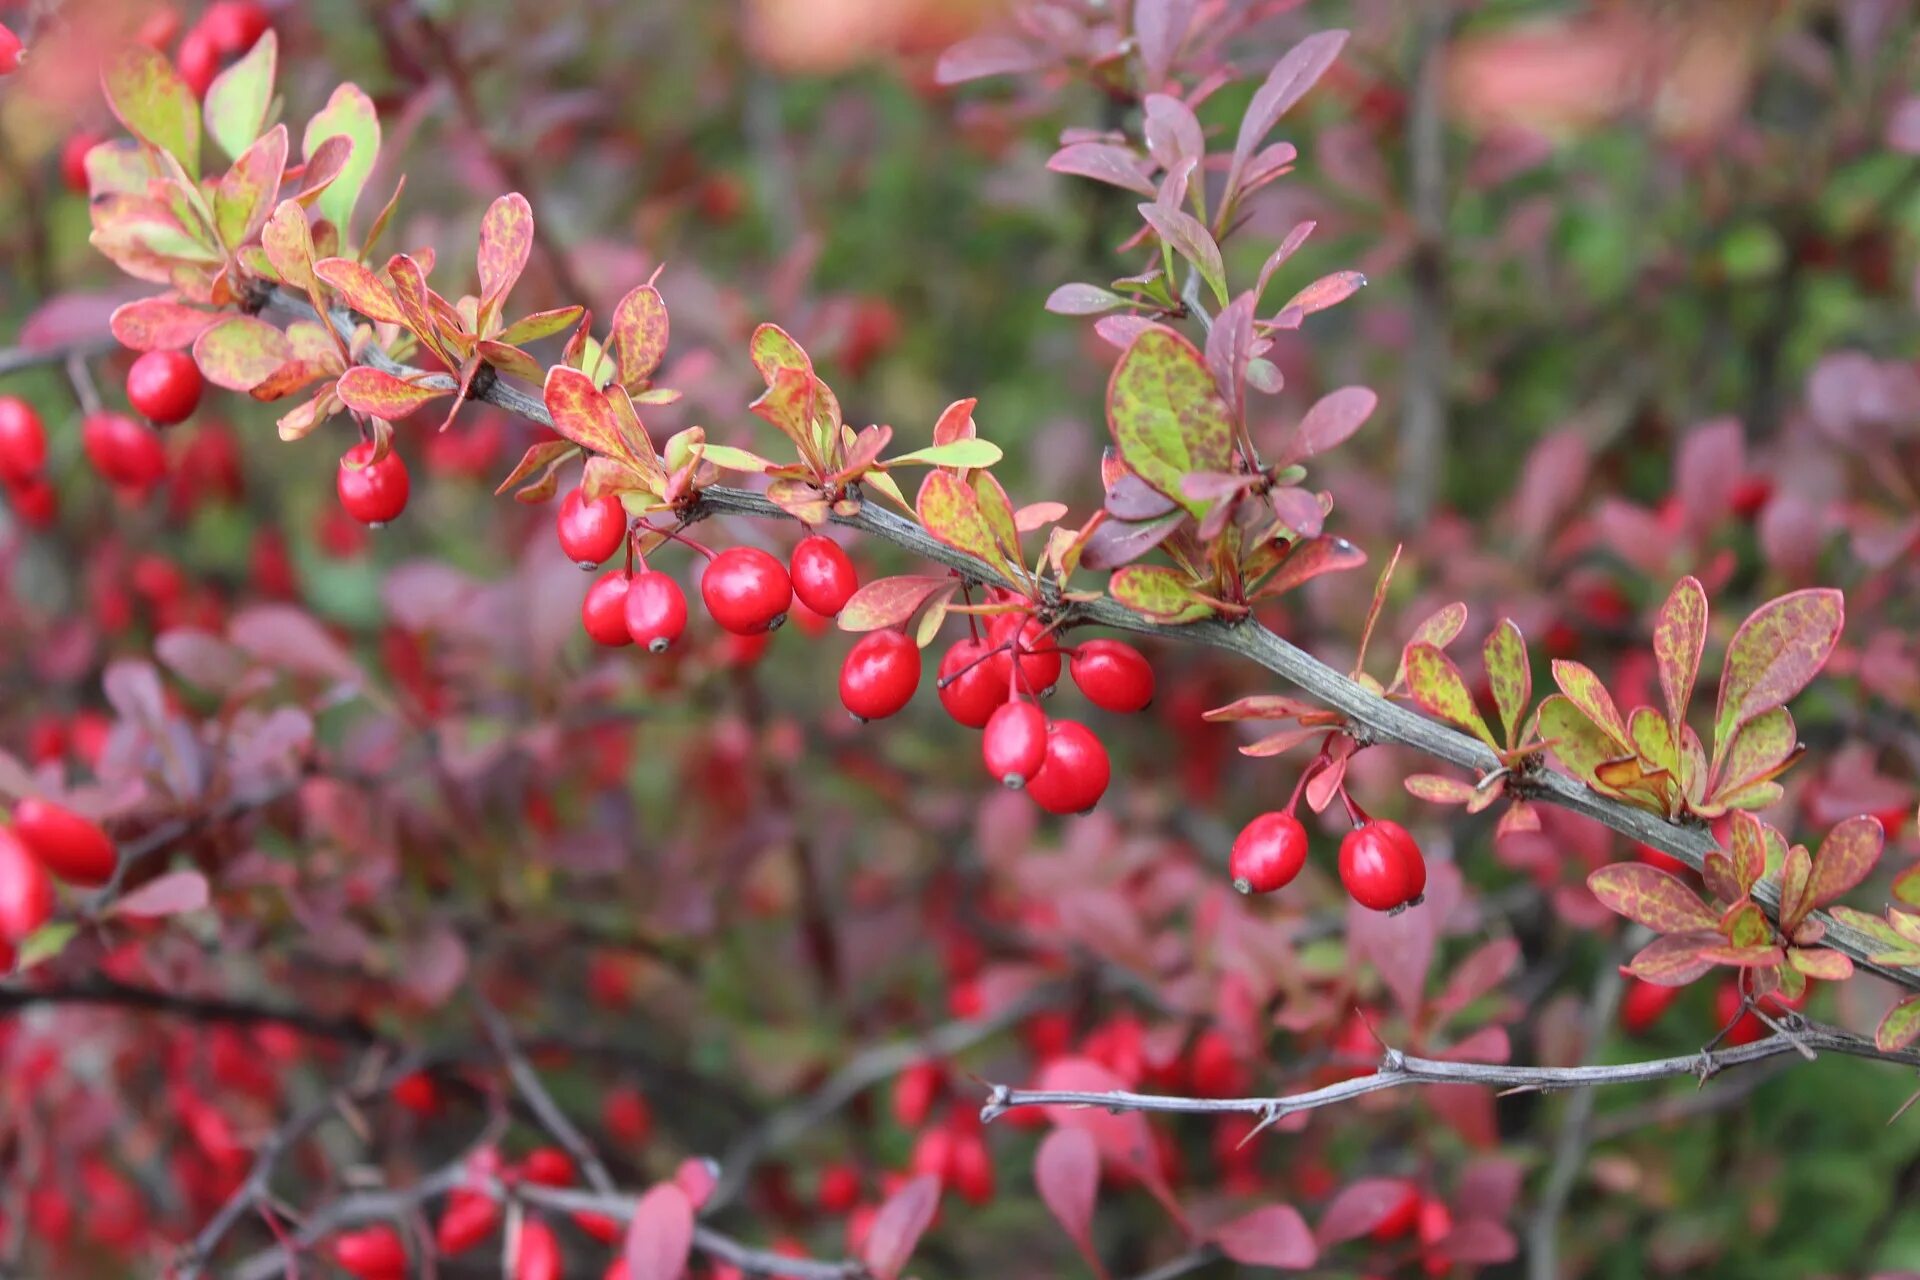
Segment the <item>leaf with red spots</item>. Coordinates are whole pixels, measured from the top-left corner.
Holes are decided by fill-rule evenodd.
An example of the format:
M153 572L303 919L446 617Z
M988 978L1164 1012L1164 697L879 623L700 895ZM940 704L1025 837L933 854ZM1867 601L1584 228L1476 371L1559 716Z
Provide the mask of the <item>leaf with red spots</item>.
M1690 888L1670 873L1640 862L1610 864L1593 872L1586 881L1593 894L1611 910L1661 933L1677 933L1695 930L1718 930L1719 921Z
M452 393L446 389L423 386L367 366L357 366L344 373L335 386L342 401L356 411L391 421L402 419L428 403Z
M1653 646L1667 708L1668 721L1677 735L1684 722L1704 649L1708 618L1708 606L1704 590L1696 579L1688 575L1675 585L1659 614L1654 627Z
M1472 733L1492 749L1499 745L1477 707L1462 675L1448 656L1431 644L1414 644L1407 647L1404 656L1408 690L1415 704L1430 714Z
M1191 498L1184 491L1183 478L1194 471L1225 471L1231 466L1233 429L1229 411L1198 348L1174 331L1156 325L1139 334L1115 367L1106 399L1111 433L1128 468L1164 496L1184 506L1192 515L1203 516L1213 503Z
M1820 588L1793 592L1764 604L1745 620L1729 644L1721 681L1715 729L1716 762L1729 746L1735 729L1755 717L1792 699L1820 672L1832 654L1844 624L1844 599L1838 590Z

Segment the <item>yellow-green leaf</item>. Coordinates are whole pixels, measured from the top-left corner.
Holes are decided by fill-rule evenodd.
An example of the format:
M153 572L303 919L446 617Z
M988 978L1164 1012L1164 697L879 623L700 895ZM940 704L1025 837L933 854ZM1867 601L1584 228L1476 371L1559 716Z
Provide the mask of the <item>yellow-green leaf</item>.
M1214 608L1204 600L1196 598L1193 590L1176 571L1166 567L1132 565L1115 572L1109 582L1109 592L1115 600L1143 616L1168 624L1190 622L1209 616Z
M1715 733L1715 756L1718 760L1729 745L1734 730L1759 714L1786 703L1803 689L1826 664L1844 626L1844 599L1838 590L1819 588L1793 592L1764 604L1745 620L1729 645L1720 686Z
M984 439L971 438L930 446L888 459L883 465L889 467L911 464L963 468L989 468L1002 460L1003 452L998 446Z
M928 473L919 491L915 506L921 522L932 536L948 546L975 556L998 569L1005 569L1005 562L992 526L985 515L975 492L953 472L937 470Z
M1198 517L1212 507L1213 500L1189 497L1182 482L1190 472L1228 470L1232 462L1233 425L1229 411L1200 352L1183 336L1165 327L1154 326L1140 332L1116 366L1108 389L1107 408L1110 429L1125 464L1152 488Z
M316 209L339 230L343 243L349 241L351 216L377 159L382 137L377 113L371 99L353 83L336 87L325 108L310 119L303 138L303 155L312 160L321 144L331 137L345 137L353 149L332 183L316 199Z
M1718 930L1720 922L1692 890L1671 873L1642 863L1614 863L1592 872L1586 883L1597 898L1612 911L1661 933L1680 933L1698 930Z
M1653 646L1670 722L1676 734L1684 723L1705 644L1708 616L1708 606L1704 591L1697 579L1687 576L1676 584L1656 619L1653 637Z
M364 414L392 421L402 419L429 402L451 394L447 389L426 387L406 381L380 370L365 366L356 366L342 375L336 386L337 394L348 407Z
M705 460L726 469L744 472L764 472L778 465L750 451L725 445L703 444L698 451Z
M103 87L111 110L126 128L143 141L173 156L191 179L199 178L200 142L199 104L192 91L165 55L138 43L125 47L108 62L102 72Z
M1906 1049L1920 1038L1920 994L1909 997L1889 1010L1875 1030L1875 1045L1883 1051L1892 1052Z
M1532 679L1526 644L1520 629L1511 619L1502 618L1483 644L1483 658L1493 699L1509 746L1516 744L1532 695Z
M232 315L205 329L195 341L193 352L195 360L206 378L221 387L237 391L251 391L294 355L292 345L283 332L267 322L246 315Z
M1472 733L1488 745L1497 749L1498 744L1473 701L1472 695L1458 669L1446 654L1430 644L1419 643L1408 646L1404 654L1408 692L1415 703L1430 714Z
M1556 659L1552 665L1553 676L1560 690L1601 730L1622 750L1630 750L1633 746L1631 736L1611 696L1599 679L1590 669L1577 662Z
M270 29L263 33L250 51L217 76L207 90L203 107L206 130L229 158L238 158L262 135L272 98L277 62L277 35Z

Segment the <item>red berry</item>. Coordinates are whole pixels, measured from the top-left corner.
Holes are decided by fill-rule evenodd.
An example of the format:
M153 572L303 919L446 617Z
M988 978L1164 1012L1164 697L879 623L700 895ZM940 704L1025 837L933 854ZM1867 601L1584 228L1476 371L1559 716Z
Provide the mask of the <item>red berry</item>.
M99 825L71 811L33 796L20 801L14 812L14 833L49 872L69 883L92 887L109 882L118 863L115 845Z
M1692 869L1680 859L1643 843L1636 843L1635 852L1637 859L1644 864L1663 870L1683 878L1690 874Z
M410 479L405 465L397 452L390 450L378 462L370 462L376 449L371 441L363 441L350 448L342 460L337 475L337 493L346 513L359 523L378 527L398 517L406 507L410 491Z
M1104 793L1110 780L1110 763L1104 746L1093 732L1077 722L1057 719L1049 724L1045 762L1028 783L1027 790L1044 811L1059 815L1083 813L1093 808Z
M1250 1083L1247 1067L1227 1036L1210 1027L1197 1036L1189 1052L1189 1075L1193 1092L1203 1098L1225 1098L1238 1096L1246 1092Z
M220 52L208 34L201 27L195 27L182 38L175 56L176 69L196 98L203 98L220 70Z
M1655 984L1637 979L1630 979L1622 998L1619 1013L1622 1028L1628 1035L1642 1036L1654 1026L1681 994L1682 988ZM1733 1012L1729 1009L1727 1019L1731 1018Z
M1397 824L1386 820L1371 820L1349 832L1343 840L1338 862L1341 881L1355 901L1372 910L1392 912L1417 903L1425 891L1426 873L1423 857L1410 834Z
M202 375L191 355L182 350L159 350L142 353L130 367L126 381L126 393L133 408L156 425L165 426L177 424L192 415L199 403L204 385Z
M956 1136L951 1127L940 1125L923 1130L916 1139L910 1155L910 1171L916 1175L929 1175L939 1179L944 1186L949 1182Z
M619 549L627 534L628 515L616 495L606 494L592 502L585 501L583 489L575 488L563 498L556 521L559 540L564 553L583 568L589 569L603 563Z
M1105 710L1122 713L1143 711L1152 701L1155 689L1154 673L1146 658L1131 645L1113 639L1095 639L1082 642L1076 647L1070 662L1070 673L1074 682L1088 700Z
M862 1191L859 1170L852 1165L843 1163L829 1166L820 1173L816 1200L822 1212L838 1215L850 1212L859 1202Z
M644 570L633 576L625 590L623 608L624 625L631 641L644 646L652 653L665 652L684 632L688 617L688 607L684 594L677 581L665 573Z
M916 1129L924 1124L943 1085L944 1074L939 1064L929 1061L919 1061L906 1068L897 1079L892 1096L892 1109L896 1122L903 1128Z
M523 1178L530 1183L557 1188L570 1186L574 1179L574 1168L571 1159L560 1148L548 1146L535 1149L527 1155L521 1163L520 1172Z
M628 626L624 605L632 582L624 571L613 571L602 576L591 585L582 603L582 622L587 634L598 644L609 647L625 646L634 642L634 637Z
M0 24L0 75L7 75L17 70L20 64L23 46L18 36L4 24Z
M1052 633L1042 634L1046 627L1029 614L1019 613L995 617L989 625L989 635L994 647L1012 642L1018 665L1022 691L1037 694L1050 690L1058 682L1062 665L1060 652Z
M650 1107L645 1098L638 1090L630 1086L619 1086L608 1091L602 1103L602 1122L610 1136L625 1147L638 1147L645 1144L651 1132L652 1120Z
M424 1072L417 1071L405 1076L394 1084L392 1094L394 1101L404 1109L416 1115L425 1116L431 1115L439 1109L440 1099L439 1089L431 1076Z
M87 154L104 140L101 135L88 131L81 131L70 135L63 144L60 156L59 166L63 183L72 192L83 195L89 194L90 184L85 162Z
M537 1219L527 1218L522 1223L512 1280L560 1280L562 1273L562 1256L558 1240L549 1224Z
M395 1229L384 1224L339 1234L332 1242L331 1251L337 1265L357 1280L403 1280L409 1265L404 1243Z
M858 587L857 573L850 557L838 543L821 535L810 535L797 544L790 559L792 590L794 595L810 609L826 617L837 616Z
M1425 1198L1418 1208L1418 1239L1426 1252L1423 1261L1423 1268L1429 1275L1444 1275L1452 1268L1451 1261L1437 1251L1439 1245L1451 1235L1453 1230L1453 1217L1447 1205L1437 1198Z
M1403 1238L1415 1230L1419 1223L1423 1197L1414 1182L1406 1181L1401 1184L1401 1189L1396 1193L1398 1197L1370 1232L1370 1239L1379 1243L1389 1243Z
M774 557L757 547L732 547L720 553L708 562L701 579L701 595L710 614L723 629L738 634L756 634L775 629L783 622L792 600L792 586L785 567Z
M1229 857L1229 871L1235 889L1242 893L1268 893L1285 886L1297 876L1305 864L1308 848L1308 837L1302 824L1290 813L1275 811L1259 815L1245 826L1234 841Z
M1005 652L989 655L990 645L968 638L951 645L940 662L937 692L942 706L955 721L970 728L983 728L998 708L1006 703L1010 694L1011 660Z
M16 944L36 931L51 915L54 905L53 887L46 870L11 828L0 828L0 940Z
M492 1235L500 1220L500 1208L490 1195L466 1189L456 1189L449 1193L446 1206L437 1225L435 1239L440 1252L450 1256L462 1253L480 1244Z
M1035 704L1024 701L1011 701L1001 705L988 720L982 742L982 756L989 774L1008 788L1021 789L1047 762L1049 736L1046 716Z
M880 630L865 635L846 656L840 676L839 688L842 703L855 718L863 721L884 718L895 714L908 704L917 688L921 673L921 654L915 642L899 630Z
M198 29L205 33L222 55L231 56L246 53L270 27L269 18L261 5L243 0L218 0L205 9L198 23Z
M82 448L96 470L112 484L137 494L145 493L160 482L167 472L165 450L157 433L123 414L97 413L87 417L82 424Z
M44 468L46 460L46 440L43 424L37 412L29 402L17 396L0 396L0 478L11 481L22 482L37 478Z
M948 1182L956 1192L973 1205L984 1205L992 1200L994 1188L993 1169L983 1136L977 1129L955 1134L948 1165Z
M50 526L57 516L57 492L43 477L35 477L24 481L4 481L7 497L17 519L28 528L44 529Z

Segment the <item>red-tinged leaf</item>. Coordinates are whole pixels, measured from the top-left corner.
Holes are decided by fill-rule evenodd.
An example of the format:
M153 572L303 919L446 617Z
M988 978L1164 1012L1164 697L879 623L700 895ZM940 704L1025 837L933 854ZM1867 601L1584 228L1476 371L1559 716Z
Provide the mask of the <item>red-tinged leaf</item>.
M1732 817L1728 854L1734 877L1742 893L1748 892L1767 873L1766 842L1762 823L1750 814L1737 811Z
M406 320L388 283L363 265L349 258L324 258L314 265L314 274L338 293L348 306L369 320L384 323L401 324Z
M934 71L937 84L948 86L986 77L1032 71L1048 65L1049 57L1044 51L1010 36L991 34L970 38L948 48L940 55Z
M1151 1134L1144 1116L1136 1112L1114 1113L1099 1109L1051 1104L1042 1109L1051 1123L1060 1128L1082 1130L1092 1137L1104 1162L1133 1173L1154 1185L1164 1185L1160 1179ZM1038 1091L1106 1093L1125 1089L1124 1082L1104 1066L1086 1058L1059 1057L1046 1064L1034 1086Z
M781 431L794 445L803 459L811 459L816 453L812 425L822 384L808 369L784 367L772 369L767 390L749 405L749 410Z
M1069 283L1056 288L1046 300L1045 309L1052 313L1066 315L1095 315L1130 305L1127 298L1095 285L1084 283Z
M1246 407L1246 374L1255 346L1253 323L1254 297L1247 292L1219 311L1207 333L1205 349L1206 362L1222 398L1226 401L1235 422L1244 422Z
M1415 704L1430 714L1472 733L1490 746L1497 748L1498 744L1473 701L1472 695L1458 669L1444 652L1429 644L1414 644L1407 647L1404 656L1408 691Z
M345 373L338 382L335 390L345 404L356 411L391 421L402 419L426 404L450 394L448 390L409 383L383 371L366 366L356 366Z
M1512 1056L1511 1042L1505 1027L1487 1026L1479 1029L1437 1054L1444 1060L1460 1062L1476 1062L1486 1064L1503 1064L1510 1061Z
M497 309L523 273L530 257L534 234L534 221L528 200L517 191L497 197L482 218L477 254L477 264L482 314Z
M1150 198L1156 196L1156 188L1139 156L1129 148L1113 144L1084 142L1072 144L1062 148L1051 157L1047 167L1054 172L1082 177L1129 190Z
M566 440L550 440L537 443L529 447L513 470L496 488L495 495L502 494L518 485L537 472L549 469L577 453L577 446Z
M1825 588L1796 591L1764 604L1742 623L1729 645L1721 681L1715 731L1716 758L1723 753L1737 727L1771 708L1785 704L1819 673L1831 655L1844 624L1844 601L1840 591Z
M973 397L952 402L944 409L935 424L932 433L932 441L937 445L974 437L977 433L972 414L978 402Z
M1595 871L1586 880L1593 895L1611 910L1661 933L1681 933L1697 930L1717 930L1719 921L1684 882L1666 871L1636 862L1611 864Z
M219 74L209 86L203 102L203 112L207 131L228 157L237 158L260 136L271 104L277 64L277 34L270 29L261 35L250 51Z
M1552 672L1559 689L1589 720L1623 750L1632 749L1631 735L1612 698L1599 679L1590 669L1576 662L1557 659L1552 662Z
M1895 1052L1909 1048L1920 1036L1920 994L1907 998L1889 1010L1877 1027L1875 1034L1875 1045L1884 1052Z
M519 346L551 336L572 327L579 322L585 313L585 307L574 305L531 313L506 326L495 337L496 342L511 346ZM530 381L542 381L541 377L536 376Z
M1427 802L1448 805L1467 804L1476 794L1474 786L1466 781L1432 774L1413 774L1404 779L1403 786L1408 793Z
M1321 769L1312 776L1305 789L1304 796L1313 812L1324 813L1336 794L1340 793L1345 781L1345 775L1350 757L1342 755L1336 757L1331 764Z
M1112 598L1137 613L1166 625L1189 622L1208 616L1214 607L1197 597L1182 575L1168 567L1131 565L1114 572L1107 587Z
M1204 224L1187 212L1157 203L1143 203L1138 206L1139 213L1160 238L1181 257L1190 263L1210 289L1219 305L1225 307L1228 301L1224 264L1219 247Z
M1824 981L1835 982L1844 981L1851 977L1854 971L1853 963L1847 956L1839 952L1824 948L1793 947L1787 950L1787 960L1793 968L1809 977Z
M353 684L363 683L361 670L335 639L310 614L288 605L260 605L247 608L233 616L228 626L228 640L269 667L294 674Z
M1736 947L1763 947L1771 944L1772 929L1764 913L1757 904L1750 900L1743 900L1728 909L1721 919L1720 928L1724 936ZM1783 919L1786 913L1783 905Z
M183 870L164 874L116 899L109 908L110 915L140 919L158 919L201 909L207 906L210 899L208 881L199 871Z
M1173 535L1188 520L1183 511L1141 523L1107 518L1094 527L1082 548L1081 563L1087 569L1101 571L1121 568L1145 555Z
M341 167L338 175L318 197L315 206L320 215L336 227L344 241L349 234L352 214L380 153L381 133L378 113L370 97L350 82L336 87L324 109L310 118L303 136L303 151L311 163L329 139L342 136L352 145L350 155Z
M1245 1265L1294 1270L1310 1268L1317 1262L1318 1254L1313 1235L1302 1216L1289 1205L1271 1205L1248 1213L1216 1229L1212 1238L1227 1257Z
M109 106L128 131L150 145L175 157L190 178L198 179L201 135L199 103L195 95L167 58L152 48L136 43L122 48L102 69L102 83Z
M1228 722L1248 720L1287 719L1305 715L1321 713L1323 709L1315 704L1286 695L1251 695L1221 707L1205 711L1203 719L1212 722Z
M997 538L974 490L953 472L935 469L924 478L914 506L923 525L932 536L949 547L975 556L996 567L1003 567L1004 563Z
M1730 794L1776 777L1795 762L1803 752L1791 714L1785 707L1776 707L1749 720L1738 729L1724 753L1717 793Z
M1376 393L1366 387L1350 386L1333 391L1315 402L1303 417L1284 453L1286 463L1297 462L1334 448L1352 435L1374 411L1378 401Z
M1093 1136L1083 1130L1055 1128L1043 1139L1036 1153L1034 1168L1035 1182L1042 1201L1083 1254L1094 1259L1090 1229L1099 1181L1099 1153Z
M335 136L323 140L317 147L307 152L297 180L297 188L293 198L303 209L309 207L339 179L352 159L355 144L349 137ZM377 232L385 225L377 219L372 231ZM372 245L374 237L370 234L368 246ZM404 187L404 175L398 184Z
M1191 107L1178 98L1158 92L1146 94L1143 104L1144 110L1143 135L1150 154L1159 166L1170 173L1186 168L1190 170L1205 154L1204 132Z
M1812 871L1811 856L1804 846L1797 845L1788 850L1779 872L1780 892L1779 915L1783 930L1790 933L1813 908L1808 892ZM1741 940L1751 945L1752 939L1747 939Z
M1290 316L1290 323L1281 327L1298 328L1299 318L1330 308L1347 299L1368 283L1366 276L1358 271L1347 270L1333 273L1313 282L1294 295L1283 307L1280 314Z
M542 394L555 431L591 452L631 462L633 456L620 432L613 409L606 395L595 386L593 379L582 371L565 366L553 366L548 371Z
M1305 726L1284 731L1261 738L1254 742L1240 747L1240 753L1252 758L1268 758L1282 754L1329 731L1329 726Z
M171 297L162 296L145 298L122 304L113 311L110 322L112 334L123 346L136 351L175 350L187 347L209 326L222 318L221 314L186 305Z
M781 478L773 481L767 488L766 496L803 524L812 527L825 523L831 515L832 505L810 482L789 478ZM882 473L875 472L869 476L870 483L889 478Z
M1512 619L1502 618L1483 644L1483 659L1491 692L1509 745L1516 745L1532 696L1532 676L1524 637Z
M1144 84L1151 90L1164 84L1186 38L1198 7L1197 0L1136 0L1133 10L1133 32L1141 63Z
M1831 829L1813 858L1808 892L1810 905L1817 908L1832 902L1864 880L1877 864L1885 844L1885 831L1877 816L1860 815L1845 820Z
M609 343L615 357L621 382L632 389L651 379L663 359L669 345L670 327L667 306L657 288L650 284L634 288L621 298L613 313Z
M627 1231L622 1255L625 1262L625 1280L680 1280L685 1275L691 1254L694 1231L694 1209L686 1192L672 1181L654 1185L638 1202Z
M1347 31L1332 30L1314 34L1301 41L1278 60L1250 101L1240 125L1226 187L1229 201L1238 187L1240 177L1247 164L1281 116L1307 93L1333 63L1347 39Z
M1425 904L1393 916L1349 902L1345 929L1354 961L1371 964L1401 1010L1410 1017L1423 1008L1442 928L1463 899L1463 879L1456 863L1434 861L1430 864ZM1334 771L1330 768L1316 775L1316 779Z
M242 315L230 315L207 328L196 338L193 349L194 360L208 380L223 388L245 392L264 381L294 355L291 343L280 329L254 317Z
M1065 518L1070 512L1065 504L1054 502L1037 502L1018 508L1014 513L1015 526L1019 533L1025 534L1056 523Z
M441 336L444 299L436 306L437 297L426 283L426 268L411 255L399 254L391 257L387 265L387 274L392 284L391 295L401 314L403 325L416 335L422 344L451 368L463 363L459 355Z
M1745 896L1747 891L1739 882L1731 859L1724 853L1715 851L1707 854L1702 871L1703 881L1710 898L1723 902L1730 902Z
M1275 572L1261 584L1254 594L1255 599L1267 599L1281 595L1327 573L1347 571L1365 565L1367 558L1366 553L1344 538L1328 534L1293 544Z
M878 579L862 585L847 602L838 618L840 629L851 632L863 632L901 626L938 590L956 588L958 580L949 575L929 576L902 575Z
M879 1208L864 1242L860 1255L877 1280L896 1280L906 1266L921 1237L931 1223L939 1203L940 1179L932 1175L923 1175L906 1183Z
M1599 768L1618 754L1620 746L1600 729L1569 699L1556 693L1543 701L1536 715L1537 730L1542 740L1550 745L1551 752L1573 775L1592 784L1597 782Z
M1637 954L1626 968L1632 975L1655 986L1688 986L1714 968L1714 961L1708 957L1708 950L1722 943L1717 931L1697 930L1664 935L1656 939Z
M1475 1217L1458 1222L1436 1248L1439 1255L1457 1264L1473 1266L1492 1266L1510 1261L1518 1255L1518 1241L1502 1223L1483 1217Z
M1408 639L1407 645L1422 643L1444 650L1463 630L1469 615L1467 605L1457 601L1444 606L1422 621ZM1404 650L1403 646L1401 663L1389 688L1397 691L1405 682ZM1375 594L1376 607L1384 601L1384 577ZM1390 563L1385 576L1390 577L1392 568ZM1397 563L1399 547L1394 557Z
M813 369L810 358L798 342L777 325L764 323L756 328L750 340L749 351L750 357L765 382L770 385L781 371L793 370L811 374Z
M1684 724L1705 644L1708 618L1708 605L1705 592L1698 580L1688 575L1676 584L1656 619L1653 637L1653 646L1670 724L1677 727Z
M1500 938L1484 944L1459 963L1450 974L1435 1007L1451 1016L1494 991L1512 975L1521 960L1520 944L1512 938ZM1459 1060L1506 1061L1507 1057L1474 1059L1458 1056L1471 1041L1461 1041L1451 1053Z
M284 200L275 207L261 231L261 246L282 281L291 287L312 292L317 287L314 272L315 245L305 211L295 200Z
M1274 273L1298 251L1315 228L1316 222L1306 221L1296 225L1268 257L1262 267L1254 292L1256 299L1263 297Z
M1315 1235L1320 1247L1327 1248L1368 1235L1406 1201L1410 1184L1402 1178L1366 1178L1350 1184L1337 1193L1322 1214Z
M272 209L274 197L281 184L288 150L288 140L285 125L276 126L247 149L217 184L213 198L215 224L222 243L230 248L236 248L256 238Z

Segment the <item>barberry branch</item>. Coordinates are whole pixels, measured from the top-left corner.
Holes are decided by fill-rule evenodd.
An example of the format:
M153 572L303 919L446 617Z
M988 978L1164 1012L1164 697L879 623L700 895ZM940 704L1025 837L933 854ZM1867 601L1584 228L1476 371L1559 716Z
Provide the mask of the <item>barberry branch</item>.
M1396 743L1478 775L1502 767L1496 754L1478 739L1439 724L1336 671L1250 617L1232 622L1211 619L1177 625L1158 624L1109 599L1070 604L1060 611L1071 623L1103 626L1173 642L1196 643L1235 654L1267 669L1343 715L1373 743ZM1699 822L1673 821L1606 797L1565 774L1542 770L1513 781L1515 794L1554 804L1701 869L1708 853L1718 848L1708 828ZM837 523L874 536L986 585L1013 586L985 561L941 543L916 522L869 502L853 515L830 517ZM1817 910L1808 917L1825 926L1823 942L1862 968L1908 989L1920 992L1920 969L1882 965L1869 959L1875 950L1865 935ZM715 484L702 490L691 515L724 514L788 520L793 516L759 493ZM498 379L478 398L549 428L553 422L540 398ZM398 362L371 346L363 354L365 363L426 388L455 391L455 380ZM1763 879L1753 890L1754 898L1777 923L1779 900L1778 883ZM308 303L281 293L273 301L274 308L296 318L315 318ZM350 330L353 318L343 312L335 322Z
M989 1122L1012 1108L1026 1106L1081 1106L1120 1112L1250 1115L1268 1124L1295 1113L1314 1110L1373 1093L1414 1085L1469 1085L1517 1091L1550 1092L1687 1077L1705 1081L1725 1069L1809 1050L1821 1050L1920 1068L1920 1050L1881 1050L1869 1039L1819 1024L1797 1023L1780 1033L1737 1047L1640 1062L1604 1066L1540 1067L1448 1061L1416 1057L1389 1048L1373 1073L1296 1094L1273 1097L1205 1098L1145 1094L1123 1091L1091 1092L1019 1089L994 1084L980 1114Z
M64 364L75 355L84 358L106 354L121 348L111 335L103 333L63 343L47 345L21 345L0 349L0 376L48 365Z
M595 1191L612 1194L615 1185L605 1166L584 1137L555 1102L515 1040L505 1020L486 998L476 990L473 1001L487 1035L499 1055L511 1081L543 1128L561 1145Z

